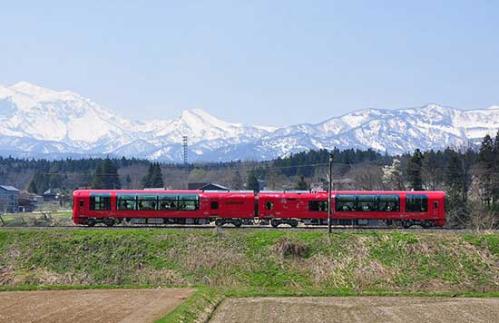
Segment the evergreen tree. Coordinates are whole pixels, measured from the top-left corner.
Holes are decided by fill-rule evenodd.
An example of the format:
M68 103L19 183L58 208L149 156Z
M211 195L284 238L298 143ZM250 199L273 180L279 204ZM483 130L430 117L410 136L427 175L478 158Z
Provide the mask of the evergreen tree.
M478 173L480 184L480 193L483 201L487 206L491 206L493 192L492 180L495 176L494 171L494 142L490 136L486 135L483 140L479 151L478 158Z
M247 182L247 189L252 190L255 192L259 192L260 189L258 180L256 175L254 171L250 171L252 172L249 172Z
M35 181L34 178L33 178L30 183L27 190L29 190L27 191L35 194L39 194L37 186Z
M157 188L163 188L164 186L163 177L160 165L161 164L157 163L153 165L153 170L150 179L150 187Z
M160 188L164 187L164 185L162 173L159 163L153 163L149 165L148 172L144 177L142 180L142 184L144 188Z
M469 215L469 209L467 203L467 198L469 187L469 177L468 170L462 155L452 151L451 156L450 154L445 175L445 182L447 189L447 198L448 204L447 206L449 217L448 221L450 226L458 227L465 227L470 220Z
M152 164L150 164L148 168L147 174L143 177L142 182L142 186L145 188L152 187L151 184L151 180L154 170L154 165Z
M407 168L408 179L411 187L414 191L419 191L423 190L422 170L423 162L423 156L420 150L417 148L409 161Z
M126 184L126 186L129 190L131 188L131 184L132 180L130 176L131 175L127 175L125 180Z
M492 189L491 187L493 201L494 205L498 212L496 213L499 218L499 129L498 131L495 138L493 151L494 155L493 174L491 180L491 181Z
M99 164L96 169L92 183L92 188L99 189L120 189L121 185L118 173L117 168L112 161L108 158L107 158Z
M304 176L300 176L300 178L295 187L298 190L309 190L309 186L307 182L305 180Z
M231 189L236 190L241 190L243 187L243 180L239 170L236 170L233 175L232 179L231 180Z

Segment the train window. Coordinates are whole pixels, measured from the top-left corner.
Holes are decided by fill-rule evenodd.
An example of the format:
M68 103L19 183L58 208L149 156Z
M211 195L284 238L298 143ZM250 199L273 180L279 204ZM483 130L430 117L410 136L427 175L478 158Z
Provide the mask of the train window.
M199 200L197 195L179 195L178 208L180 210L187 210L185 211L197 210L199 207Z
M352 195L337 195L335 200L336 202L336 211L355 211L355 206L356 196Z
M82 207L84 206L84 201L82 200L79 201L79 206Z
M141 195L139 195L137 199L137 209L140 210L156 210L157 202L157 196Z
M219 207L219 202L217 201L212 201L211 204L211 209L218 209Z
M409 212L426 212L428 208L428 199L427 195L422 195L408 194L406 197L406 211Z
M357 211L377 211L378 208L377 197L376 195L358 195L356 200L355 209Z
M438 201L435 201L434 204L434 209L438 209L439 205Z
M399 211L400 207L400 199L398 195L379 195L378 198L379 202L378 207L378 211L385 212L394 212Z
M328 207L327 206L327 201L321 200L311 200L313 201L309 201L309 211L326 212L327 212Z
M178 202L177 195L159 195L158 198L159 206L159 210L177 210Z
M102 194L100 195L91 195L90 198L90 210L97 210L95 211L104 210L111 210L111 196L107 194L102 196Z
M274 203L270 201L266 201L268 202L265 202L265 209L269 210L273 209Z
M117 209L120 210L136 210L137 200L137 196L133 195L118 195L117 200Z

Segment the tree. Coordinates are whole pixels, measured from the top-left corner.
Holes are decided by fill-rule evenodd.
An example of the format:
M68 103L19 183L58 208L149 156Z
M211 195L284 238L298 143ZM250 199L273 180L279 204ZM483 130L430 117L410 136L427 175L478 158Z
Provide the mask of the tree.
M469 214L469 208L467 202L467 198L470 181L468 169L463 156L453 151L448 152L449 156L450 154L445 173L445 182L447 190L447 198L448 204L447 206L449 217L448 221L450 226L459 227L463 227L467 225L470 219Z
M254 171L250 171L248 175L247 182L247 189L252 190L255 192L259 192L260 189L258 180L256 175Z
M164 186L163 176L162 173L161 168L159 163L156 163L155 167L154 168L153 176L151 178L151 186L157 188L163 188Z
M388 186L389 189L398 190L405 190L403 181L401 164L400 159L394 158L391 165L384 166L382 170L383 171L382 180L384 184Z
M298 190L309 190L309 184L305 181L304 176L300 176L300 178L298 182L296 184L295 188Z
M131 188L131 184L132 180L129 174L128 174L125 179L126 185L126 186L128 189Z
M113 162L108 157L97 166L92 183L92 188L97 189L120 189L121 185L118 173L117 168Z
M486 135L483 140L479 151L478 158L478 175L480 183L480 193L482 201L488 206L490 207L492 202L493 194L493 184L492 180L495 176L494 171L494 142L490 136Z
M148 188L146 187L153 188L160 188L164 187L163 177L160 165L159 163L153 163L149 165L149 166L147 175L144 177L142 181L143 187Z
M243 180L239 170L236 170L233 175L231 179L230 184L231 189L236 190L241 190L243 187Z
M491 179L492 188L491 189L492 197L494 205L497 210L496 214L499 213L499 130L498 131L495 138L493 152L494 159L493 170L493 175ZM499 223L499 219L497 219L498 224ZM499 214L497 215L499 218Z
M414 191L419 191L423 190L422 170L423 162L423 156L420 150L417 148L409 161L407 168L408 179L411 187Z

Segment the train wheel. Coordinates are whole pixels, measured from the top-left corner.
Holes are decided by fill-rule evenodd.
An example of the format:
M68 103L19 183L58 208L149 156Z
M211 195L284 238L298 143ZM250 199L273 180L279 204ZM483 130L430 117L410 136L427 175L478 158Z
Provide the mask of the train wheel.
M108 227L112 227L115 223L116 222L112 219L106 219L105 221L105 225Z
M241 227L242 223L242 221L238 219L233 222L236 228L237 226L238 228Z
M87 222L87 226L91 227L95 226L96 222L94 219L88 219Z
M275 228L277 228L279 225L280 224L277 220L273 219L271 221L271 226Z
M298 221L296 220L292 220L290 223L291 227L296 228L298 225Z
M219 227L223 226L224 222L220 219L216 219L218 220L215 220L215 225Z

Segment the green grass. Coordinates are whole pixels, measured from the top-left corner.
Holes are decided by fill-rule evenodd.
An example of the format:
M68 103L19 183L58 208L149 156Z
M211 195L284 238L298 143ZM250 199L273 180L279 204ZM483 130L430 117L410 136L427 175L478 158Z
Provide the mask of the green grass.
M191 321L201 313L200 309L218 302L224 295L237 297L273 295L280 296L419 295L432 296L499 296L499 245L499 233L430 233L390 231L346 231L336 232L329 236L323 231L243 230L142 229L126 229L106 230L98 229L74 230L54 229L0 229L0 290L49 289L57 288L178 287L195 287L199 291L162 321Z

